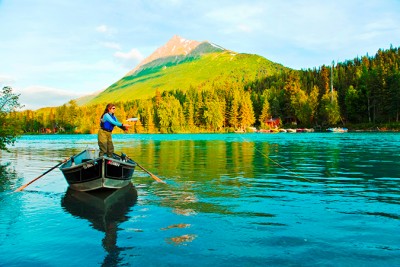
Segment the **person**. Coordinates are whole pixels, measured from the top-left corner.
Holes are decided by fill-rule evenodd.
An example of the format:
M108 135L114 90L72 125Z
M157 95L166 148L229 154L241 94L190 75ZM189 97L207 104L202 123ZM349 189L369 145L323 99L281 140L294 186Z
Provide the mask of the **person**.
M100 119L100 128L98 134L98 143L100 150L99 155L100 157L106 154L109 157L113 157L114 149L112 138L112 132L115 126L117 126L125 131L131 126L128 124L124 124L118 121L114 114L115 110L115 105L110 103L106 107Z

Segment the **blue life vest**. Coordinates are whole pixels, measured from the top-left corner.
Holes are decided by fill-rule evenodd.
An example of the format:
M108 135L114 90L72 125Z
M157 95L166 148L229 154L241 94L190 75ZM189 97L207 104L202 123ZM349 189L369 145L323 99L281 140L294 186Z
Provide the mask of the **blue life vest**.
M105 114L103 114L102 118L101 116L100 125L101 129L106 130L104 131L112 132L115 126L111 123L107 121L103 122L102 120ZM116 120L115 116L112 114L108 114L115 120Z

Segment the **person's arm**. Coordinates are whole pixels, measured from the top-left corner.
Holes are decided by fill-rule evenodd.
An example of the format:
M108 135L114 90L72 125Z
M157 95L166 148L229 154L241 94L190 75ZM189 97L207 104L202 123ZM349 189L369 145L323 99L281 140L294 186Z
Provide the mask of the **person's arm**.
M103 120L104 122L107 121L116 126L120 128L125 131L127 131L130 126L129 124L123 124L118 121L116 117L115 121L108 113L103 116Z
M106 122L107 121L112 124L116 126L121 127L124 125L121 123L116 119L114 120L108 113L104 115L103 118L103 122Z

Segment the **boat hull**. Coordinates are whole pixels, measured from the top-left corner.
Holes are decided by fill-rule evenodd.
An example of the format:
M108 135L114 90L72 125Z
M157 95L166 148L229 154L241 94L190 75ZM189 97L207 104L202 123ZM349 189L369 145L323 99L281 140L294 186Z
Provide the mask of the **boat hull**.
M114 153L113 158L105 156L95 158L96 153L90 150L86 150L74 156L60 167L60 169L71 189L79 191L90 191L105 188L116 189L124 187L130 183L137 163L130 159L124 159Z

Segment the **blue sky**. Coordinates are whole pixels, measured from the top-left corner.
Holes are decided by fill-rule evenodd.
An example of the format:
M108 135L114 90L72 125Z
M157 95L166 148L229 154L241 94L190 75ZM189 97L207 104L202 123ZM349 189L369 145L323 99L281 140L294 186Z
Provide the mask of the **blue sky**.
M174 35L197 41L209 41L236 52L256 54L294 69L311 68L368 54L373 56L379 48L400 47L400 0L394 0L256 0L249 1L223 0L205 1L183 0L83 0L0 0L0 86L10 86L21 95L20 99L27 109L61 105L72 99L104 89L122 77L156 49L164 44Z

